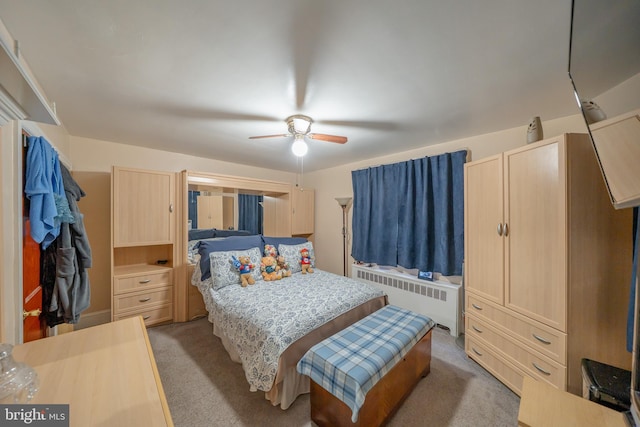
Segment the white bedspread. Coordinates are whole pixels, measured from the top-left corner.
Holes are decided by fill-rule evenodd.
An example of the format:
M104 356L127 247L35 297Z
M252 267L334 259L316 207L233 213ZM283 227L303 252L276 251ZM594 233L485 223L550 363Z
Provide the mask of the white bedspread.
M205 293L205 303L209 311L209 318L228 338L240 356L247 380L252 390L270 391L277 373L279 357L290 344L321 325L365 302L383 295L383 293L371 285L316 269L313 274L305 274L297 273L288 278L273 282L258 281L253 285L244 288L240 286L228 286L217 291L208 288L207 282L192 281Z

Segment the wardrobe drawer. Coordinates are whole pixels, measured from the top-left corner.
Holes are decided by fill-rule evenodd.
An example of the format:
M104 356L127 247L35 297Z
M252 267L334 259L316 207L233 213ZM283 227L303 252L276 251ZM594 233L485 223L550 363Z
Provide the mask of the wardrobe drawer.
M137 290L145 288L159 287L163 286L172 285L172 270L166 270L168 271L144 273L135 275L121 276L114 276L114 293L116 294L124 292Z
M114 297L114 304L113 308L116 313L132 309L137 309L150 307L168 303L171 303L173 299L173 287L169 286L144 292L126 293L126 294Z
M492 351L489 346L471 336L466 335L465 342L465 348L467 355L478 363L504 384L517 394L521 394L523 379L526 374L523 370Z
M142 316L143 319L146 326L150 326L156 324L173 320L173 304L167 304L165 305L153 308L129 311L124 313L118 313L114 312L114 321L137 316Z
M477 341L481 341L494 348L496 352L500 352L507 358L520 367L531 376L549 383L562 390L566 390L566 367L542 355L535 354L532 350L515 340L505 335L497 329L493 328L487 323L475 318L475 317L467 315L466 320L467 327L466 332L467 336L473 336Z
M470 313L477 318L484 318L491 322L491 324L501 329L510 336L515 338L562 365L566 365L566 350L567 336L566 334L500 306L494 304L468 293L467 296L467 308L466 313Z

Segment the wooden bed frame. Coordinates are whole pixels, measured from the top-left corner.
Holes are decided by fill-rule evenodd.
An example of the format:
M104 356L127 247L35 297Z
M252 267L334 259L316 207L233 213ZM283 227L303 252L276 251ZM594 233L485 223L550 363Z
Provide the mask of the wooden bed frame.
M365 427L380 426L386 423L397 410L421 378L425 377L430 373L432 329L421 338L421 339L384 377L379 380L367 394L364 404L360 410L358 419L356 423L351 423L352 411L347 405L320 386L311 380L311 393L310 397L311 413L311 419L320 427L335 427L350 426Z

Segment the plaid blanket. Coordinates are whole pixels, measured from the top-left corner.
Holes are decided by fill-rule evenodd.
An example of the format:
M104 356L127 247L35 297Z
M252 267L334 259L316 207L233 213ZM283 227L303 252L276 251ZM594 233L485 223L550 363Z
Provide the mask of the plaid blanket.
M357 422L359 410L364 403L367 392L399 361L405 356L408 352L436 323L425 316L392 305L388 305L312 347L297 364L298 372L308 376L315 382L347 405L352 411L352 422Z

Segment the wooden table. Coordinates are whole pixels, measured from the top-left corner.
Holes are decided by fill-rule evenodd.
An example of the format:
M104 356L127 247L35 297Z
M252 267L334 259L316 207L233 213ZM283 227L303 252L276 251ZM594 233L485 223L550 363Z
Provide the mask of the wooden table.
M14 346L13 353L15 360L26 363L36 370L40 385L38 393L30 403L39 404L69 404L70 426L174 426L171 417L144 324L139 316Z
M522 427L583 427L588 426L611 427L626 427L627 425L623 414L614 410L586 399L555 388L544 382L525 376L524 379L518 418L518 425Z

